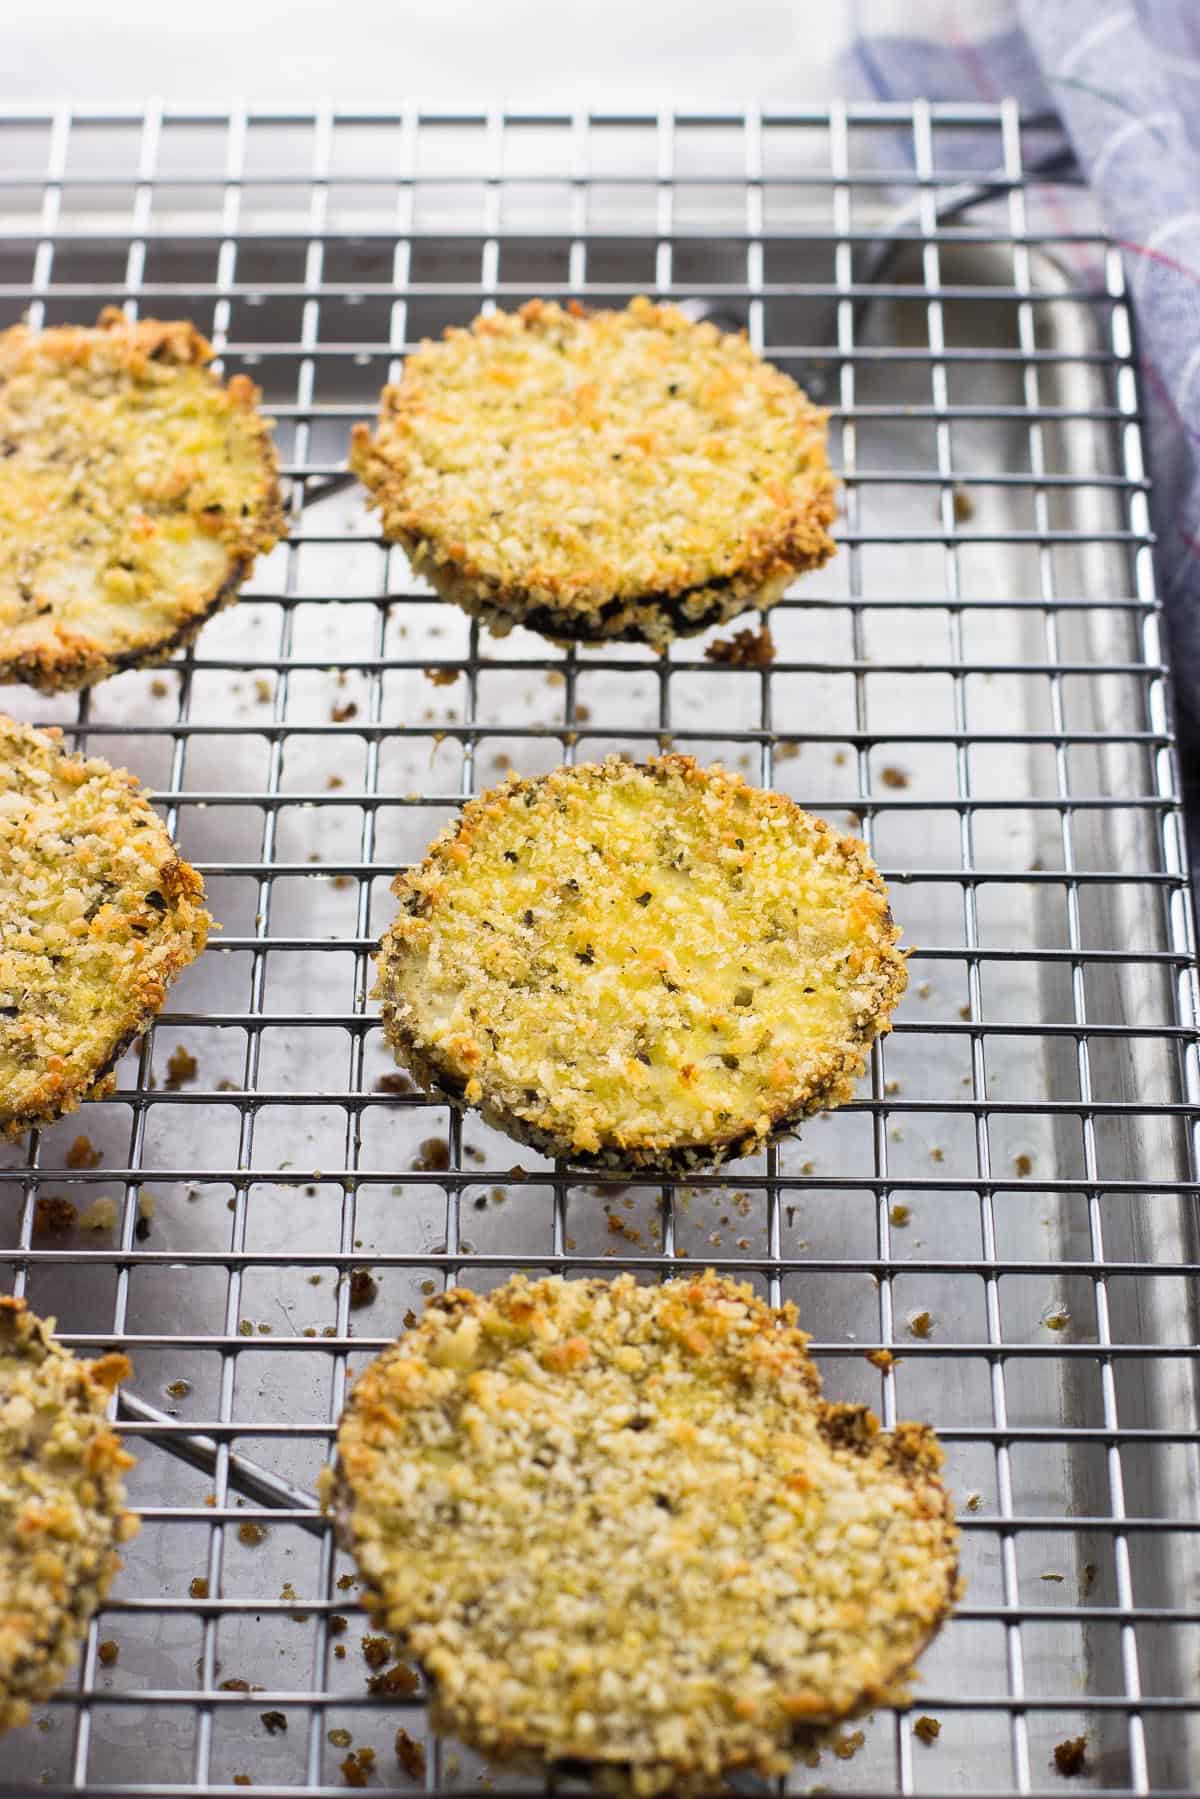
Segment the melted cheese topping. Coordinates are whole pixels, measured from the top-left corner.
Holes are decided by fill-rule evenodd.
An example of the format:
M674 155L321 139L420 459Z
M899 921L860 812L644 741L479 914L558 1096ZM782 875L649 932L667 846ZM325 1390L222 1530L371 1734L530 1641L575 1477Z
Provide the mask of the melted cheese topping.
M906 982L884 887L860 843L843 839L782 796L752 789L738 777L672 755L640 768L620 761L560 770L540 781L511 780L471 805L417 871L396 881L402 912L383 942L379 963L385 1027L399 1054L498 1116L506 1127L573 1156L613 1152L651 1160L665 1152L745 1143L814 1106L840 1102Z
M38 732L0 716L0 1127L12 1135L77 1106L124 1046L160 1010L170 980L203 949L209 924L200 877L179 856L165 829L133 777L98 759L83 760L63 753L56 734Z
M601 1788L638 1794L712 1792L730 1767L786 1773L794 1732L824 1727L895 1691L949 1606L956 1586L957 1536L938 1472L943 1456L929 1429L907 1423L885 1438L867 1408L825 1404L792 1307L773 1312L747 1287L713 1275L641 1287L633 1279L529 1282L520 1276L488 1295L457 1290L430 1304L421 1323L357 1381L339 1431L340 1478L325 1484L368 1587L368 1603L434 1676L433 1722L499 1759L597 1763Z
M0 336L0 677L27 679L46 689L79 684L183 641L221 600L231 598L258 550L269 548L282 531L274 457L253 384L240 375L223 386L206 367L212 349L191 326L149 320L133 326L113 312L94 331L67 326L33 335L20 326Z

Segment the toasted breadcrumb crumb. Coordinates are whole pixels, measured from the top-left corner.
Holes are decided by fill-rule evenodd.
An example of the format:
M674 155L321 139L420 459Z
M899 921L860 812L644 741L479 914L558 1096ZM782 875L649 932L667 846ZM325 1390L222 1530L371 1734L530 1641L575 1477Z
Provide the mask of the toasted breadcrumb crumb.
M926 1745L931 1746L940 1737L942 1726L940 1720L928 1714L922 1714L915 1722L913 1728L913 1734Z
M1068 1739L1054 1746L1053 1761L1056 1772L1066 1778L1085 1774L1090 1770L1086 1753L1088 1740L1086 1734Z
M761 667L770 665L775 659L775 644L769 627L764 623L759 629L745 628L737 631L730 640L717 639L706 646L704 653L706 659L716 664L735 667Z

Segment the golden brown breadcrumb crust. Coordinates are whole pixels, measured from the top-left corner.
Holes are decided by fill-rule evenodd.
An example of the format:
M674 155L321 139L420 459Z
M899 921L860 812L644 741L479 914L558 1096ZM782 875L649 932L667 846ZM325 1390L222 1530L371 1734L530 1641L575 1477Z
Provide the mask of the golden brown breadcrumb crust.
M52 1336L53 1321L42 1322L21 1299L0 1297L0 1732L28 1721L31 1702L45 1699L62 1682L90 1620L120 1566L118 1546L137 1532L138 1519L126 1510L122 1473L134 1464L103 1416L114 1386L131 1372L125 1356L113 1354L88 1363L77 1360Z
M790 378L761 359L745 339L640 296L619 313L532 301L514 314L495 312L423 345L406 360L400 382L384 390L377 432L356 426L349 459L381 514L385 537L403 544L417 573L501 635L517 622L561 640L636 639L660 645L779 598L797 572L817 567L833 554L834 485L825 456L825 419Z
M430 1302L420 1323L359 1376L338 1429L339 1470L321 1483L344 1544L357 1558L370 1611L419 1660L432 1686L432 1722L500 1762L591 1772L601 1790L632 1795L712 1793L733 1769L786 1774L794 1747L875 1703L900 1700L913 1664L956 1598L958 1535L939 1472L944 1457L929 1427L907 1422L885 1435L866 1407L826 1403L793 1306L771 1309L749 1287L713 1274L641 1287L633 1280L514 1279L487 1295L458 1289Z
M753 1149L814 1110L846 1101L907 982L884 885L860 842L844 839L782 795L758 790L719 766L704 770L690 757L670 754L639 767L615 757L531 779L511 777L470 804L432 845L423 863L394 882L401 913L383 938L377 962L384 1031L398 1057L423 1082L458 1104L477 1105L491 1124L542 1150L583 1164L650 1167L682 1173Z
M35 333L20 325L0 334L0 681L24 681L45 692L88 685L123 668L160 660L192 640L208 616L235 599L255 560L284 534L275 451L266 420L257 412L258 390L244 374L223 384L209 368L212 346L188 321L130 320L110 307L94 327L60 326Z
M182 859L134 776L100 761L65 753L58 730L41 732L0 715L0 1129L10 1136L71 1111L96 1090L125 1049L161 1009L169 984L203 949L210 924L200 875Z

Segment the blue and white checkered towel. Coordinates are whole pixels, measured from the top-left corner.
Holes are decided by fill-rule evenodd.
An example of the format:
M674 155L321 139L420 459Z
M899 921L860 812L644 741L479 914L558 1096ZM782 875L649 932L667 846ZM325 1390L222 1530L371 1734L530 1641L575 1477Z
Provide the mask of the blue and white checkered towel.
M1017 100L1028 111L1058 113L1062 148L1073 150L1111 238L1124 254L1137 320L1142 398L1146 411L1159 577L1169 615L1182 723L1194 753L1200 743L1200 0L949 0L858 0L842 80L853 97L877 100ZM1079 222L1070 211L1082 202L1061 188L1057 195L1067 229ZM1081 276L1096 272L1085 261L1075 266Z

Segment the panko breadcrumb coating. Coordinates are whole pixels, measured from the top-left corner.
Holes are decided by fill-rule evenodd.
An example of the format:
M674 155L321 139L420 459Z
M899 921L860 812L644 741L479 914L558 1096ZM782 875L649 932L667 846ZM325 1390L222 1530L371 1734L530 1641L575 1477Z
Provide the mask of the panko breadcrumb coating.
M424 1084L460 1104L478 1105L489 1122L541 1150L582 1163L687 1171L755 1148L812 1111L845 1102L907 981L884 885L860 841L843 838L783 795L752 788L737 775L671 754L639 767L615 757L530 780L512 777L477 800L435 841L422 864L394 881L401 912L380 945L378 985L385 1032L397 1055Z
M211 920L203 905L203 882L178 852L135 778L99 759L85 759L63 751L58 730L41 732L0 715L0 1129L11 1136L73 1110L95 1093L123 1051L161 1009L170 981L203 950Z
M259 551L269 550L284 531L274 450L266 422L255 410L259 392L244 374L223 383L207 368L213 349L190 322L130 321L108 308L95 328L61 326L34 333L20 325L0 334L0 681L24 681L46 692L87 685L126 667L158 660L191 640L207 617L235 598Z
M825 418L788 376L762 360L745 339L642 297L621 311L592 312L535 300L514 314L496 312L423 345L406 360L400 382L384 390L377 433L357 426L350 461L380 510L384 535L404 545L415 571L501 636L519 622L559 640L635 639L659 645L778 599L798 572L819 566L833 554L834 486L825 455Z
M520 1275L488 1295L458 1289L430 1302L422 1321L357 1380L338 1431L339 1472L322 1483L345 1545L356 1557L371 1612L418 1659L432 1684L432 1722L499 1762L589 1769L603 1790L630 1795L711 1793L737 1767L769 1776L787 1772L794 1746L873 1704L902 1699L906 1675L956 1597L958 1536L939 1473L943 1454L928 1427L907 1423L884 1435L867 1408L826 1403L793 1306L772 1310L747 1286L712 1274L643 1287L632 1278L529 1281Z
M47 1698L60 1684L74 1658L76 1648L120 1564L118 1546L135 1534L139 1521L126 1510L122 1473L134 1464L103 1416L113 1388L131 1372L125 1356L113 1354L88 1363L79 1361L53 1338L53 1320L38 1320L22 1299L0 1298L0 1732L28 1721L31 1703Z

